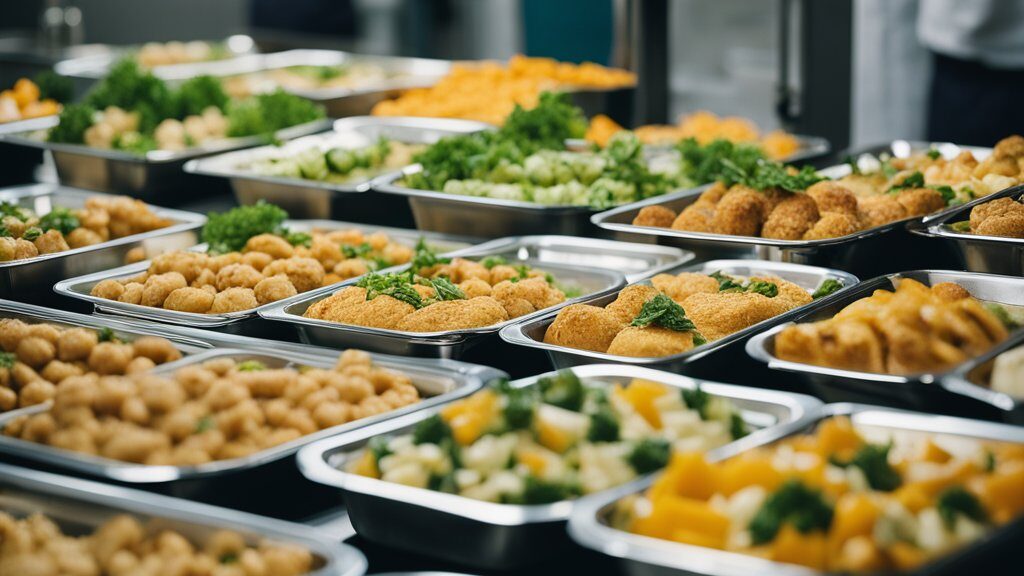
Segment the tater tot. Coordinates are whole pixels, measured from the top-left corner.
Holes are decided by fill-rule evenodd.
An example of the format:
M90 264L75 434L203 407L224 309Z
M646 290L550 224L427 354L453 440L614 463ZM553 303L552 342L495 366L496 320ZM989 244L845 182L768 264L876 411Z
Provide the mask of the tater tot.
M60 231L52 228L36 238L33 242L39 254L44 254L55 253L69 250L70 248Z
M91 296L112 300L118 300L125 293L125 286L119 281L111 279L107 279L100 282L95 285L90 292Z
M184 276L178 272L169 272L149 277L145 283L140 304L145 306L158 307L162 307L164 302L169 294L175 290L186 287L188 285Z
M283 274L287 276L298 292L305 292L321 286L325 273L324 269L320 262L312 258L292 258L285 260L279 260L272 263L264 269L264 275L269 276Z
M144 285L137 282L126 283L124 292L118 299L118 301L131 304L141 304L144 290Z
M255 251L243 253L240 263L250 266L259 272L274 260L274 257L264 252Z
M15 353L19 361L23 362L29 366L37 369L44 366L56 357L56 347L50 341L36 336L32 336L21 341L16 348Z
M143 336L136 339L132 344L133 353L137 356L140 356L148 358L157 364L161 364L172 361L177 360L181 358L181 352L172 345L171 342L164 338L153 336Z
M86 360L91 352L98 342L98 336L95 331L83 328L72 328L62 332L58 340L57 347L57 355L60 360L67 362Z
M101 342L92 349L87 360L89 368L99 374L123 374L134 355L131 345L115 342Z

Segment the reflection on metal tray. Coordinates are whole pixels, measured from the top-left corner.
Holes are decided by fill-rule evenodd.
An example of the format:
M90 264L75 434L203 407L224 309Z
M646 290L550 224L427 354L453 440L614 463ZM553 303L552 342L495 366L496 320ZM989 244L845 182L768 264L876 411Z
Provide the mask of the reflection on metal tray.
M60 182L69 186L114 193L125 193L153 203L176 201L201 192L202 182L181 170L187 160L221 152L258 145L265 141L263 136L227 138L209 144L180 151L154 150L141 155L119 150L94 148L83 144L52 143L45 140L45 131L59 123L55 116L35 120L24 132L0 134L0 141L9 144L47 150L52 154ZM330 126L330 120L322 119L283 129L274 134L276 138L284 140L321 131Z
M554 307L485 327L433 332L412 332L359 326L303 317L304 312L314 304L345 288L358 282L358 277L328 288L295 296L261 308L259 313L262 318L287 323L296 327L302 340L312 344L336 348L361 347L383 353L411 356L458 358L470 347L486 339L497 339L499 330L506 325L542 314L547 310L558 309L590 297L606 294L625 286L625 278L620 272L610 269L589 268L559 264L526 258L514 260L515 263L538 268L553 275L556 282L579 289L583 293L580 297L568 299ZM465 257L484 257L492 254L492 250L484 245L481 249L468 249L455 254ZM395 267L389 271L403 270L407 267Z
M397 419L350 434L334 436L307 446L297 456L303 475L317 482L343 489L353 525L360 536L382 544L473 566L505 570L543 561L568 545L563 526L575 504L572 500L542 505L512 505L491 503L355 475L340 469L357 457L371 438L407 433L420 421L437 413L435 409ZM816 416L821 402L808 396L748 387L697 381L686 377L633 366L615 365L594 365L573 369L578 376L594 384L623 384L636 377L683 389L693 389L698 386L711 395L729 398L736 404L749 424L758 431L747 437L710 452L724 454L763 442L762 436L804 426ZM545 374L513 382L516 387L533 386Z
M470 364L374 356L374 365L407 374L423 398L420 402L390 412L325 429L243 457L209 462L192 466L150 465L131 463L67 450L12 437L0 435L0 453L51 466L108 480L138 484L149 484L201 479L209 480L229 474L258 471L261 467L290 456L303 446L320 439L366 427L454 400L472 393L491 380L505 376L501 371ZM293 356L285 353L219 349L193 354L180 360L159 366L152 370L152 374L170 374L180 368L199 364L216 358L231 358L237 361L258 360L270 368L310 366L329 369L334 366L336 357ZM15 414L0 415L0 430L14 418L48 411L50 406L40 405Z
M706 186L664 195L617 207L593 216L592 224L627 238L644 237L662 244L686 248L694 251L701 258L755 257L760 259L834 267L865 277L917 266L952 266L954 257L940 247L923 241L906 231L907 225L922 221L924 217L908 218L840 237L817 240L785 240L688 231L632 224L641 209L650 206L662 206L678 213L697 201ZM969 150L979 158L985 158L991 149L962 147L951 144L896 141L888 145L872 147L850 154L856 158L864 154L875 156L884 152L900 158L935 147L945 158L953 158L962 151ZM850 173L850 165L842 164L823 169L821 173L831 178L840 178ZM957 209L948 208L926 218L935 218Z
M408 213L407 201L401 197L370 192L372 177L339 183L306 179L262 175L254 172L247 166L255 161L291 156L310 147L325 150L333 147L358 148L373 145L380 137L408 144L431 144L446 136L470 133L491 128L486 124L463 120L419 118L362 116L341 119L334 122L333 131L301 137L279 146L264 146L190 161L184 166L185 172L229 179L239 204L252 204L262 199L283 207L294 217L316 218L341 217L354 220L390 223L402 220L401 214L388 214L392 212ZM378 215L376 220L367 219L371 214ZM381 170L390 173L397 169Z
M1019 185L969 202L948 213L934 217L926 218L922 223L911 228L912 232L930 238L952 242L959 252L968 271L1019 276L1024 275L1024 239L1018 238L979 235L974 233L957 231L952 224L969 220L972 210L977 206L1002 198L1010 198L1019 201L1024 197L1024 185Z
M177 311L109 300L91 295L92 288L102 280L127 278L146 271L151 263L146 261L60 281L52 288L59 294L93 303L97 311L121 316L185 326L208 328L233 333L252 335L263 335L282 327L267 324L259 319L259 312L270 307L273 303L242 311L220 314L203 314ZM327 220L289 220L284 223L291 230L298 232L357 229L367 233L382 232L399 242L408 246L414 246L421 237L440 254L463 249L470 245L466 239L448 235ZM206 245L198 245L193 250L205 251ZM308 295L325 290L321 288L304 293Z
M33 258L0 262L0 297L13 298L32 297L32 293L48 293L53 284L67 278L123 265L127 253L134 248L142 248L149 254L192 246L198 241L198 231L205 221L205 217L194 213L150 206L155 215L172 220L171 226L152 231L60 252L40 255ZM108 195L49 184L39 184L0 189L0 201L13 202L40 215L48 213L55 205L75 209L83 207L88 198Z
M731 344L742 342L753 335L796 317L811 307L812 303L748 327L725 337L674 356L641 358L619 356L545 343L544 335L557 316L557 311L547 313L529 320L517 322L503 328L500 335L508 343L546 351L553 366L557 369L604 362L612 362L656 368L674 372L686 372L689 365ZM716 260L670 270L666 273L694 272L708 274L716 272L746 277L751 276L774 275L799 285L812 293L826 279L840 280L844 287L840 292L844 292L859 282L857 277L838 270L787 263L746 260ZM603 307L618 298L617 292L594 298L586 299L580 303ZM650 281L644 281L640 284L650 285Z
M926 408L944 392L938 381L958 368L975 365L973 359L960 366L948 369L907 375L882 374L825 367L778 359L774 353L775 338L783 330L792 325L829 319L845 307L872 294L876 290L895 290L901 279L912 279L929 286L942 282L953 282L968 290L976 299L1024 307L1024 279L1005 276L990 275L967 272L918 270L874 278L836 296L811 305L791 322L776 326L751 338L746 345L746 351L753 358L767 364L769 368L795 373L808 384L826 389L843 389L901 400L911 405ZM1018 342L1024 339L1024 331L1018 330L1011 333L1008 342Z
M628 574L661 575L701 574L711 576L749 576L755 574L768 574L790 576L816 576L824 573L803 566L776 562L750 555L669 541L634 534L612 527L611 515L617 502L626 497L642 492L651 486L655 478L649 477L581 501L577 504L569 521L569 533L574 542L622 560ZM1024 429L974 420L931 415L856 404L829 404L822 409L814 424L832 416L842 415L849 416L854 425L931 434L944 434L988 440L1024 443ZM996 547L1005 548L1015 540L1019 542L1024 522L1019 519L998 529L992 537L986 537L933 563L922 567L918 573L935 573L962 574L970 570L978 556ZM813 425L805 424L775 435L771 442L808 431Z
M96 530L103 523L120 514L127 514L139 520L148 531L173 530L186 537L199 548L219 530L231 530L239 533L248 546L256 546L265 541L299 546L309 550L314 557L314 570L307 576L360 576L365 573L367 563L365 558L356 548L324 538L308 527L236 511L120 487L61 476L0 463L0 511L20 519L35 514L43 514L55 522L65 534L76 536Z

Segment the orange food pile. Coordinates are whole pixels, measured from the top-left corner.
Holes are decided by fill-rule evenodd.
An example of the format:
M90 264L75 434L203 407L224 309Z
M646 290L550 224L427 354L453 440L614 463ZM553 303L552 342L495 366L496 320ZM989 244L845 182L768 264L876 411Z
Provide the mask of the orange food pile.
M0 123L22 120L58 114L60 110L60 104L52 99L40 99L40 91L38 85L26 78L21 78L15 84L13 88L0 92Z

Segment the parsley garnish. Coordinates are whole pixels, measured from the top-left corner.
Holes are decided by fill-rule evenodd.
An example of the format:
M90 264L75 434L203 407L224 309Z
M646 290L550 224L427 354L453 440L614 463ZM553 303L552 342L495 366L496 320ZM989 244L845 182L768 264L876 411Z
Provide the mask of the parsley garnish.
M691 320L686 317L684 309L665 294L659 294L643 304L640 312L631 323L631 326L645 327L652 324L676 331L695 331L695 326Z

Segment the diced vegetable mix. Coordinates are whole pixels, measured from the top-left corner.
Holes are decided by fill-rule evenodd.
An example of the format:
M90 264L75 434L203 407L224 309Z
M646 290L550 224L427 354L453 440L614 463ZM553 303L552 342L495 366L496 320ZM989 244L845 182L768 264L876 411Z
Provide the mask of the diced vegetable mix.
M737 409L726 399L706 394L703 390L679 390L656 382L636 379L625 385L606 386L597 382L583 381L570 370L540 379L535 386L513 387L503 381L447 407L419 423L410 434L375 439L349 466L350 472L387 481L499 503L534 504L550 503L613 487L665 466L673 449L701 451L723 445L749 432Z
M622 528L645 536L754 555L775 561L805 565L820 570L848 572L912 570L973 541L1024 513L1024 450L1021 445L879 430L861 431L843 416L825 420L813 434L797 436L717 463L709 463L699 453L676 453L663 474L643 496L620 500L613 521Z

